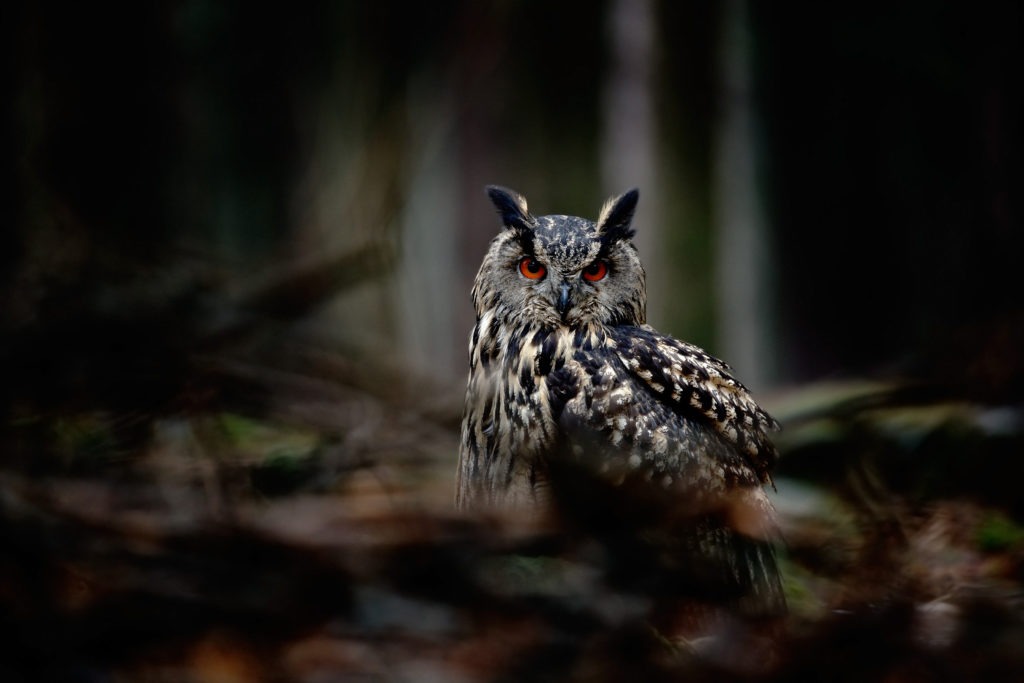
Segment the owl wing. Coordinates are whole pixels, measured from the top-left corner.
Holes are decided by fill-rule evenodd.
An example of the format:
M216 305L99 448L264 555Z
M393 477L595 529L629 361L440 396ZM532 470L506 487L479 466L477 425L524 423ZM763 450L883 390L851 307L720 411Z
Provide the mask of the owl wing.
M615 554L628 557L647 552L659 558L674 557L671 565L685 570L662 572L661 578L677 577L685 592L733 600L751 614L780 614L785 608L772 543L777 536L772 507L762 487L776 454L766 432L776 425L729 373L728 366L695 347L640 327L614 328L602 344L577 348L572 361L549 378L550 400L558 421L561 444L550 465L554 496L569 496L557 504L571 514L598 521L621 547Z
M632 375L679 415L701 421L721 436L741 454L762 483L771 483L770 474L778 459L777 450L768 434L779 429L778 423L755 403L744 385L734 378L728 365L696 346L659 333L648 327L613 327L608 343Z

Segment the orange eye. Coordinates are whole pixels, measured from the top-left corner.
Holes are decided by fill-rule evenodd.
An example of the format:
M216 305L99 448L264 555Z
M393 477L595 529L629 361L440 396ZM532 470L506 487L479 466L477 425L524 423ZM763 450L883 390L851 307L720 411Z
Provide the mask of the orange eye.
M546 273L546 268L534 258L528 256L520 260L519 265L519 270L522 275L529 279L537 280L543 278Z
M604 260L599 260L594 262L585 268L582 273L583 278L588 281L593 282L603 279L607 275L608 269L607 264Z

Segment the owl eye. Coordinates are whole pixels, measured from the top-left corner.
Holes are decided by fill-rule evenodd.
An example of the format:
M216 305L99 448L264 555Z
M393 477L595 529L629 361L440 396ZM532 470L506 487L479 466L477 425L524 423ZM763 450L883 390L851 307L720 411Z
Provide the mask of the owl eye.
M529 279L537 280L543 278L546 273L546 267L534 258L528 256L521 259L519 263L519 270L522 275Z
M582 270L582 274L583 278L588 281L595 282L601 280L607 275L608 269L607 263L602 260L597 260Z

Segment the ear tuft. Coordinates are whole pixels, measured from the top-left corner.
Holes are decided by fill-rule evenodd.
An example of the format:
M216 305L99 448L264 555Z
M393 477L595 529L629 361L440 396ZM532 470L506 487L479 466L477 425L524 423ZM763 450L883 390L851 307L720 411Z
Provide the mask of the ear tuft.
M635 233L631 225L638 201L639 195L638 190L634 188L619 196L611 198L605 203L600 212L597 224L598 232L605 242L612 242L631 238Z
M494 185L490 185L485 188L488 196L500 215L504 226L521 230L531 229L535 224L535 219L529 213L526 199L521 195L509 189Z

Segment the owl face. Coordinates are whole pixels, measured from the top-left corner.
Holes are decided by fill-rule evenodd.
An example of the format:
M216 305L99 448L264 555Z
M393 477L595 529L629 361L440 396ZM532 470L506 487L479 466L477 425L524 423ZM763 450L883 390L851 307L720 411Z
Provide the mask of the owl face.
M491 187L488 191L505 224L505 230L493 240L476 279L473 295L479 317L483 311L499 309L512 318L552 327L560 325L575 328L593 324L612 325L640 325L645 319L645 293L644 272L635 248L629 240L633 233L630 225L637 198L636 190L608 202L596 223L577 217L558 215L534 217L528 213L525 199L507 190Z

